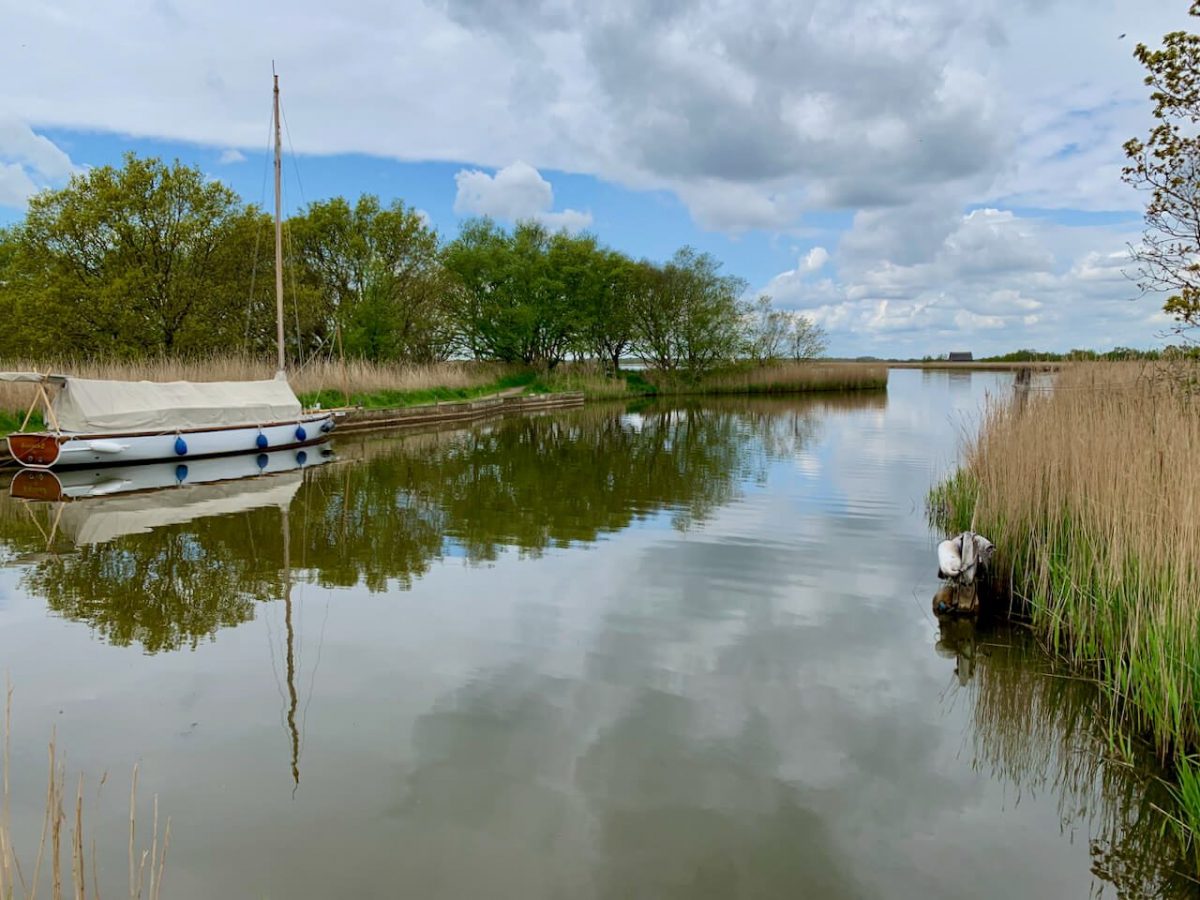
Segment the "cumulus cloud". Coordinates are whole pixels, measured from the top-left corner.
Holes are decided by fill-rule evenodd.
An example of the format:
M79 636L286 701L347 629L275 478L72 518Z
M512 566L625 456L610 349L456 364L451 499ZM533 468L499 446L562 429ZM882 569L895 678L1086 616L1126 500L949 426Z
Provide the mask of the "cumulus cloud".
M839 295L832 279L824 279L815 282L809 278L823 268L829 259L829 252L822 246L815 246L802 256L794 269L788 270L777 275L769 282L764 291L789 308L797 309L824 305L837 300Z
M552 186L534 167L522 161L518 161L498 170L493 176L481 170L461 170L455 176L457 190L453 210L460 215L481 215L509 221L536 220L554 230L564 229L570 232L576 232L589 226L592 221L591 213L570 209L553 211L554 199Z
M1129 277L1128 243L1135 236L1117 227L1071 227L984 207L962 214L926 258L905 263L882 257L863 257L852 233L845 239L852 251L835 255L836 277L809 278L804 262L773 277L763 288L783 308L802 309L831 331L833 352L847 355L914 356L967 348L978 353L1002 352L1024 346L1063 350L1077 346L1142 345L1162 332L1165 326L1156 298L1135 299L1137 292Z
M829 259L829 253L823 246L814 246L801 260L799 269L807 273L819 271Z
M528 0L499 5L483 0L401 0L390 5L351 0L335 9L317 0L295 0L285 20L275 22L268 9L219 0L207 4L100 7L85 0L63 0L55 5L25 4L11 10L5 26L55 45L55 55L14 52L0 57L7 107L19 116L55 125L228 145L259 146L269 78L258 60L277 58L298 152L364 152L408 160L453 160L493 170L520 158L537 167L589 173L630 187L673 190L703 226L728 231L790 229L806 209L905 209L933 193L948 194L960 208L1012 196L1029 205L1132 208L1111 179L1123 138L1138 131L1147 102L1130 46L1188 23L1182 4L1088 6L1077 0L1013 4L997 0L765 0L761 3ZM1072 33L1071 53L1061 49L1063 33ZM164 82L164 69L190 74Z
M222 151L217 162L221 164L237 164L245 161L247 157L240 151L235 148L229 148Z
M38 190L37 186L29 176L24 168L20 164L0 162L0 207L9 207L16 208L23 207L28 198Z
M33 193L42 188L63 182L76 170L68 155L48 138L35 132L27 123L12 116L0 116L0 206L21 208Z

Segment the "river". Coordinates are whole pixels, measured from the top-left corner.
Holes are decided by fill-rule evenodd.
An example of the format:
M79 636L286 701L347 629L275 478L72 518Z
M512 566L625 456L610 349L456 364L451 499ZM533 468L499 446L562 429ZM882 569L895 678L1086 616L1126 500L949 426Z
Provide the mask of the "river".
M0 665L13 684L12 819L18 846L31 854L41 827L48 737L55 730L73 801L75 772L85 772L85 829L96 842L103 896L126 891L129 768L140 763L139 839L149 840L151 795L172 825L164 897L676 898L785 897L851 898L1189 896L1190 885L1171 874L1176 852L1150 805L1164 800L1152 773L1107 763L1092 689L1060 675L1017 629L939 623L931 611L937 565L923 501L930 485L950 468L986 397L1010 391L1011 373L894 371L886 394L611 405L403 437L337 437L330 459L313 454L304 468L237 482L58 504L0 498Z

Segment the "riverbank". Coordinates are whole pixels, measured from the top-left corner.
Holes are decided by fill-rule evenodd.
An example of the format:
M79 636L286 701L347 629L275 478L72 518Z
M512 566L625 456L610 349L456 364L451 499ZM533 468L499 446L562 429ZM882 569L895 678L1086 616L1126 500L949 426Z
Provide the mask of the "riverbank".
M1072 364L1068 362L1058 361L981 361L953 362L946 360L930 360L926 361L908 361L888 362L887 368L960 371L1017 371L1026 369L1039 372L1046 371L1056 371Z
M715 372L697 379L646 370L626 370L616 376L606 373L593 364L566 365L540 376L530 386L530 390L547 392L578 391L590 400L635 399L649 397L826 393L887 390L887 366L881 364L846 362L801 361L758 366L743 366Z
M1178 810L1171 819L1182 839L1190 843L1200 863L1200 675L1200 569L1195 554L1200 542L1200 396L1195 392L1196 366L1137 363L1079 363L1060 371L1051 391L1027 391L987 409L977 437L967 446L961 468L931 494L931 506L950 534L971 526L994 541L1020 612L1049 651L1104 687L1111 699L1110 743L1113 753L1127 753L1132 735L1145 735L1163 760L1176 767Z
M396 411L478 401L497 396L581 395L588 400L636 399L651 396L831 392L886 389L887 367L878 364L806 362L729 369L695 381L646 371L626 371L617 376L608 375L595 363L563 364L548 373L517 365L471 361L452 361L420 365L354 362L316 361L289 373L289 381L305 407L354 407L364 411ZM196 360L156 360L104 363L65 360L48 362L7 361L3 369L68 372L82 378L163 381L267 380L275 375L270 364L246 357L235 356ZM18 430L34 395L32 384L0 381L0 436ZM35 412L31 427L41 428L40 414Z

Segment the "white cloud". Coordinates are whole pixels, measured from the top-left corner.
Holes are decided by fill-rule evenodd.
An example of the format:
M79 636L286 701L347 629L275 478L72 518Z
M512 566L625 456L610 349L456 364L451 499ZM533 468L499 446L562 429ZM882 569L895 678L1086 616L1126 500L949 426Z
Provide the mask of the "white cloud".
M27 123L12 116L0 116L0 206L22 208L31 195L42 188L62 183L76 170L68 155L49 139L34 132Z
M1108 347L1116 343L1138 346L1156 343L1166 326L1157 297L1134 300L1138 292L1127 274L1133 268L1125 245L1136 236L1114 227L1069 227L996 209L978 209L961 216L926 259L906 262L863 255L853 232L845 240L851 251L835 255L836 277L809 279L804 263L773 277L764 288L780 307L803 309L831 332L833 353L906 358L966 348L983 355L1025 347L1059 351L1079 346Z
M8 207L19 208L24 206L28 198L38 190L37 186L32 180L22 166L16 163L10 163L0 162L0 207Z
M243 153L235 148L228 148L222 151L218 160L218 164L235 164L243 162L248 158Z
M739 3L531 0L513 14L481 0L322 3L296 0L278 22L267 8L218 0L205 4L99 5L82 0L61 0L54 4L24 4L7 11L6 28L56 47L54 55L17 50L0 56L6 109L41 124L200 142L217 146L260 146L270 81L262 60L277 58L295 147L300 153L367 153L407 160L457 161L491 170L520 158L539 168L586 173L629 186L675 191L703 226L729 231L794 228L801 214L815 207L870 210L919 205L931 193L948 195L955 210L1004 198L1027 205L1136 208L1136 200L1114 180L1122 140L1144 129L1148 106L1131 45L1189 24L1184 4L1118 0L1098 5L1075 0L1011 3L1000 0L766 0L752 7ZM189 73L180 79L161 79L167 70Z
M509 221L536 220L555 230L564 229L570 232L578 232L592 223L591 213L570 209L553 212L554 198L552 186L535 168L519 160L490 175L482 170L461 170L455 176L457 190L453 210L460 215L481 215Z
M781 305L795 309L819 306L829 303L837 294L837 289L831 279L825 279L815 282L810 277L824 267L829 259L829 252L822 246L814 246L798 262L796 268L777 274L766 286L763 292L772 296Z
M829 258L829 253L823 246L815 246L801 259L799 269L807 273L812 273L818 271L825 265Z

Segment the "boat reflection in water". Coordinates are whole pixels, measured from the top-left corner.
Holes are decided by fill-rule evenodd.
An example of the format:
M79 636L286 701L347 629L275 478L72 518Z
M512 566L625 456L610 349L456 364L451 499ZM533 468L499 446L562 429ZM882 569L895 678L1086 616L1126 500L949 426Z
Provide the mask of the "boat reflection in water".
M77 546L108 542L124 535L149 532L158 527L179 524L210 516L227 515L269 506L287 507L302 482L301 469L329 461L328 444L306 449L195 460L188 463L160 463L56 472L48 470L23 469L14 476L10 490L13 499L62 503L52 520L53 535L61 527Z
M15 475L10 489L11 497L25 502L32 519L45 538L47 551L52 551L59 535L67 537L76 548L87 548L204 519L278 507L283 566L277 581L284 603L287 708L284 714L291 751L290 768L294 786L299 786L300 736L296 721L297 708L295 636L293 624L289 507L303 483L305 469L328 463L333 458L327 443L306 449L195 460L188 463L164 463L63 471L25 469ZM160 602L141 605L149 610L171 599L170 577L148 579L144 590ZM50 514L45 527L39 522L39 506ZM147 574L163 576L169 569Z

